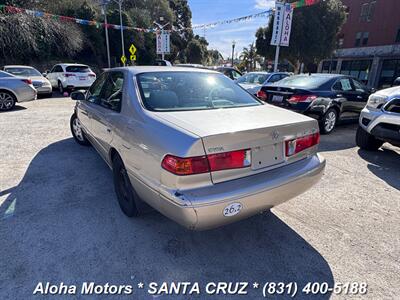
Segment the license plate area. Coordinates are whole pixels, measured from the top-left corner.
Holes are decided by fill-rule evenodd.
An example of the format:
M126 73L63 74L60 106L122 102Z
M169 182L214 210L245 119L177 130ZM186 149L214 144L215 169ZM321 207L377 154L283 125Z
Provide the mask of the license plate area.
M272 98L272 102L282 102L284 100L284 96L280 95L273 95Z
M278 143L270 145L260 146L252 148L252 164L251 169L256 170L267 167L282 163L284 161L283 148L283 143Z
M82 76L78 78L81 80L86 80L88 78L86 77Z

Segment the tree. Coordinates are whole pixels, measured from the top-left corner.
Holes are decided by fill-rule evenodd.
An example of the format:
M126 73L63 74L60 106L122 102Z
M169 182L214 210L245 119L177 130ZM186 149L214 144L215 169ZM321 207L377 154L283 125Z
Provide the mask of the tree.
M253 42L252 45L251 43L247 49L247 47L243 48L243 50L240 56L240 57L244 62L248 71L252 71L255 70L256 66L256 63L260 61L260 57L257 53L257 52Z
M291 36L289 47L281 47L281 58L286 58L295 66L298 72L301 61L308 65L330 56L333 51L336 47L336 42L337 36L346 18L345 8L340 0L331 0L329 1L323 1L315 5L301 8L296 8L294 12ZM264 28L259 28L256 33L256 43L257 53L267 58L273 58L275 54L275 47L270 45L270 41L272 36L273 17L271 17L268 27Z

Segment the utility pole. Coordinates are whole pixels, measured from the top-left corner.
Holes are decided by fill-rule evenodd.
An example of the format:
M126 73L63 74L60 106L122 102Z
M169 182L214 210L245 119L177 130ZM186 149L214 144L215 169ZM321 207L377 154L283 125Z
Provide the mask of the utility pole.
M106 9L107 1L105 0L101 3L101 10L104 15L104 24L105 30L106 46L107 54L108 68L111 68L110 55L109 42L108 31L107 14Z
M114 1L115 2L117 2L119 6L120 23L121 39L122 52L122 56L125 56L124 41L123 27L122 14L122 4L123 0ZM123 62L124 67L125 66L125 62Z
M234 65L234 51L236 42L234 41L232 41L232 57L231 62L232 68Z

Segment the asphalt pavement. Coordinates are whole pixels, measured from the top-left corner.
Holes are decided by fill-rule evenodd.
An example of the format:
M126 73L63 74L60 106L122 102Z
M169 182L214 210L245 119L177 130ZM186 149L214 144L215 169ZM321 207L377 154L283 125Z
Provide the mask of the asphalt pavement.
M354 143L356 124L349 124L338 127L332 135L322 137L320 148L327 161L327 167L323 179L313 188L304 194L261 215L218 229L202 232L190 232L155 211L134 220L125 217L120 210L114 192L111 171L93 148L80 146L72 139L69 129L69 118L73 111L74 102L69 98L51 98L20 104L14 111L0 113L0 299L25 299L36 298L31 294L38 282L80 284L85 281L94 281L100 284L133 284L144 282L145 290L135 289L133 295L117 298L136 299L153 299L145 291L149 282L186 281L204 283L212 281L282 282L296 282L300 287L309 282L326 282L330 285L349 282L368 282L368 294L362 297L370 299L395 299L400 293L400 149L386 144L381 151L371 153L359 150ZM328 293L317 299L361 298ZM248 299L261 298L262 292L252 288ZM160 296L161 299L188 299L188 296ZM198 299L214 299L200 295ZM299 299L308 297L300 292Z

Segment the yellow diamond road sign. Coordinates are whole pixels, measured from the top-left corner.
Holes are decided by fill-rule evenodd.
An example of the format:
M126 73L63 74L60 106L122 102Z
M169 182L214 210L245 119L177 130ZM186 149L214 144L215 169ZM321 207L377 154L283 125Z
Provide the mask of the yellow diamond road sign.
M120 57L122 63L125 64L127 59L125 55L122 55L121 58Z
M130 48L129 49L130 54L131 52L130 59L132 61L136 61L136 54L135 54L137 50L137 48L133 45L135 44L131 44Z

